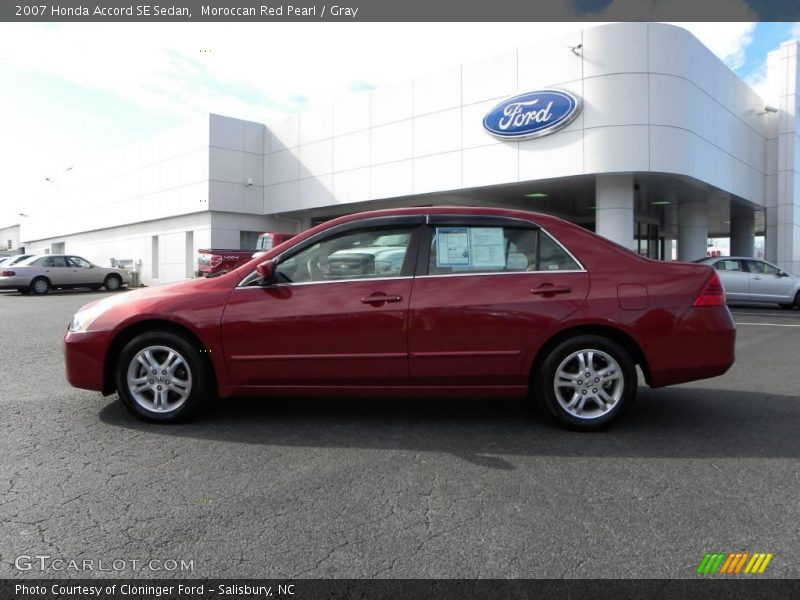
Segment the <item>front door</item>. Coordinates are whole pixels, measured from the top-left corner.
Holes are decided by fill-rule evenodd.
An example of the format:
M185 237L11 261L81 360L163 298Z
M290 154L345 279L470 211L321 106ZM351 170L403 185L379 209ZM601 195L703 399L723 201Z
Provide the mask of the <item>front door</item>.
M527 386L527 355L539 335L552 324L564 318L579 308L589 291L589 276L569 254L547 234L532 225L506 224L502 218L460 220L456 217L432 217L421 259L425 257L428 248L427 270L416 277L409 312L409 361L412 384L448 386L491 385Z
M102 283L101 274L98 269L92 267L92 264L80 257L74 256L69 256L68 263L72 269L72 274L73 284L78 285L89 285Z
M780 268L760 260L747 260L750 280L750 296L754 301L791 303L794 299L794 282L792 278L781 274Z
M396 219L387 224L381 220L373 226L331 234L313 243L307 242L287 251L276 263L276 283L269 285L242 285L233 291L226 307L222 322L223 340L229 373L233 384L250 388L369 385L402 385L408 383L407 310L412 287L415 252L408 250L418 235L417 217L411 225L406 218Z

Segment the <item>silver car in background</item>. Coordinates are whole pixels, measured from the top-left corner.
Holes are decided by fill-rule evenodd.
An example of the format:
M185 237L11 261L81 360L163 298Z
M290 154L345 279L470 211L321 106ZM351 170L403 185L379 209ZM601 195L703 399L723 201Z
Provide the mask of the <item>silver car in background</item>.
M114 291L131 282L131 274L125 269L100 267L79 256L64 254L35 255L10 266L6 265L0 266L0 289L15 289L21 293L45 294L51 289L86 288L97 290L103 287L110 291Z
M711 257L694 261L698 263L709 264L715 269L721 280L729 303L741 302L779 304L783 308L800 307L800 277L791 274L764 260L750 257Z

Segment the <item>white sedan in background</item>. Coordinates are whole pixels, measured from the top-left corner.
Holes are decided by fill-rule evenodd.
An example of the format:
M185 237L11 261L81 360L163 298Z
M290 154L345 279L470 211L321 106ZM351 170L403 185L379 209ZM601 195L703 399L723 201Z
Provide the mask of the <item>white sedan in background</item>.
M800 277L787 272L764 260L750 257L709 257L694 262L709 264L716 270L722 282L729 303L741 302L777 304L784 308L800 307Z
M114 291L131 282L131 274L125 269L100 267L78 256L63 254L55 255L36 255L11 266L0 266L0 289L15 289L22 293L44 294L52 289L87 288L96 290L104 287L110 291Z

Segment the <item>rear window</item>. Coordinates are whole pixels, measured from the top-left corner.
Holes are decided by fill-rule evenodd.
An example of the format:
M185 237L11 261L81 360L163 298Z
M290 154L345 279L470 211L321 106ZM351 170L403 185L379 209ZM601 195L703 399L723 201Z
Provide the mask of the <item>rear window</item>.
M580 270L580 266L564 249L547 234L539 229L512 227L499 227L448 226L435 228L431 246L428 270L429 275L440 275L466 273L491 273Z

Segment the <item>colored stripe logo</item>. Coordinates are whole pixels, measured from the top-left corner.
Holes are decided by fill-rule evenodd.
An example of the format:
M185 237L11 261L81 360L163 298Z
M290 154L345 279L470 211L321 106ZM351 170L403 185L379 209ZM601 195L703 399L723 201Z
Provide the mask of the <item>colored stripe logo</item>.
M773 553L752 553L747 552L729 553L720 552L718 553L706 553L700 564L697 568L696 573L701 574L759 574L763 573L774 556Z

